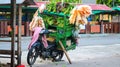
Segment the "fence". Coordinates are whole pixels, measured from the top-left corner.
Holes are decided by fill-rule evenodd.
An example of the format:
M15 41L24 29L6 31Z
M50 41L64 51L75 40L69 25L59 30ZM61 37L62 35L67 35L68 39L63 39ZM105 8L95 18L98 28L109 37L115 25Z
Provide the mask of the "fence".
M118 22L119 23L113 22L109 23L107 22L102 24L104 24L104 33L120 33L120 23Z
M9 33L13 30L11 30L10 21L6 20L1 20L0 23L0 37L6 36L10 36L11 34ZM22 27L21 25L22 34L21 32L22 36L31 36L32 34L31 30L30 32L29 29L29 22L22 22ZM18 33L18 26L16 24L16 36Z
M106 33L120 33L120 23L118 22L104 22L103 25L103 32ZM10 21L6 20L1 20L0 23L0 37L5 36L10 36L11 27L10 26ZM82 29L80 33L89 33L87 34L92 33L101 33L101 25L103 24L99 25L92 25L88 24L84 27L86 27L83 31ZM29 22L22 22L22 28L21 26L22 32L22 36L31 36L32 34L32 33L29 29ZM16 36L18 33L17 28L19 27L16 25Z
M89 34L89 33L120 33L120 23L119 22L103 22L103 23L101 23L100 25L90 25L90 24L85 25L85 29L84 30L80 30L81 32L80 33L88 33ZM102 27L101 25L103 25L103 28ZM102 30L103 29L103 30ZM103 32L102 32L103 31Z
M1 22L0 20L0 35L2 35L0 36L5 35L3 36L8 35L8 28L7 30L8 23L7 25L8 21L6 21L2 20Z

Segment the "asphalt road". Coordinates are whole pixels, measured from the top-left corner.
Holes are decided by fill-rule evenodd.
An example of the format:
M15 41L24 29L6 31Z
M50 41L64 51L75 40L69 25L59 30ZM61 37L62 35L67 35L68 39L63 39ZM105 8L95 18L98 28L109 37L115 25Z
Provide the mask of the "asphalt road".
M79 40L79 46L89 46L92 45L90 46L97 45L107 45L116 44L120 44L120 34L116 34L102 35L94 35L94 33L92 37L92 35L90 36L82 36L81 34L81 38Z
M120 67L120 60L119 62L120 58L120 35L118 34L119 35L113 34L109 34L111 35L86 35L88 36L84 35L85 36L81 35L80 36L79 43L75 50L72 50L68 51L68 54L72 62L72 64L69 64L69 63L65 56L63 58L64 61L58 62L52 62L47 60L45 61L41 61L38 57L38 59L34 65L32 66L35 67ZM27 48L31 38L29 37L24 37L26 38L22 38L22 52L23 50L22 57L22 64L26 65L26 67L30 67L27 64L26 60L27 52L28 51ZM10 49L10 43L6 43L0 42L0 49ZM4 62L8 61L8 59L4 59L0 59L0 63L1 61L2 60L2 62Z
M80 39L77 41L79 42L78 46L87 46L100 45L107 45L116 44L120 44L120 34L116 34L104 35L98 35L90 34L92 35L83 34L85 35L80 34L79 37L80 35ZM22 40L21 44L22 46L22 51L26 51L29 49L27 49L31 39L31 37L23 37ZM7 42L8 43L4 42L0 42L0 49L11 49L11 43ZM0 40L4 40L2 39L7 40L8 40L11 38L0 38Z

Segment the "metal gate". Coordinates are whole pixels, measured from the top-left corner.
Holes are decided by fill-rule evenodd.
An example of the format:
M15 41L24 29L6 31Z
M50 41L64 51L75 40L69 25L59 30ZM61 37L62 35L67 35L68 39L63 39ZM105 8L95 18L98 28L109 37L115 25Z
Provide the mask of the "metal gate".
M120 33L120 23L119 22L115 22L107 23L109 22L105 22L103 23L104 27L104 33Z

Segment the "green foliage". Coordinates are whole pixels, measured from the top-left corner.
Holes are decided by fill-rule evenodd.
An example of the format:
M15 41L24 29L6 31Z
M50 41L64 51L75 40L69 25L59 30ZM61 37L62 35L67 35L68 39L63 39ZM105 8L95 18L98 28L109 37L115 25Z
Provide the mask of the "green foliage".
M75 7L74 6L69 4L70 3L63 3L63 5L61 2L56 3L52 1L51 3L47 4L47 10L48 12L52 12L56 13L69 15L71 10ZM43 18L45 22L49 25L52 25L60 27L66 26L64 25L65 23L64 17L54 16L44 15ZM61 3L62 5L61 7ZM68 20L67 22L69 22Z
M81 3L81 0L63 0L63 2L75 3ZM62 0L50 0L50 2L56 2L54 3L61 2L62 2Z
M97 0L97 2L96 0L97 4L104 4L110 7L112 7L120 5L120 0Z
M115 2L115 6L119 6L120 4L120 0L116 0Z
M47 4L47 10L52 12L56 12L56 3L52 2L49 4Z

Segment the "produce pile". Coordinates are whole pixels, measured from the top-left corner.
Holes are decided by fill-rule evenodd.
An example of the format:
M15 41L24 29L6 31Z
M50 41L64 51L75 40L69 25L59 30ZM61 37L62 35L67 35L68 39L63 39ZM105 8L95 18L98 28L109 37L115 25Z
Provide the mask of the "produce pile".
M72 26L75 25L77 27L79 27L80 24L87 24L87 18L92 12L92 11L91 7L87 5L83 5L75 6L75 7L72 5L68 3L63 2L59 2L55 3L56 2L50 2L50 3L45 6L46 5L41 5L35 13L32 20L33 22L36 16L37 18L38 16L42 18L41 20L44 20L44 22L46 26L46 27L51 26L62 27L60 28L64 27L72 25ZM35 25L37 25L36 23ZM37 24L37 21L36 22Z
M90 6L86 5L79 5L81 6L77 6L71 11L71 15L69 19L70 20L70 24L75 24L75 21L77 26L80 24L84 24L82 25L87 24L87 17L89 17L89 16L92 12L92 10Z
M70 3L64 3L60 2L56 3L52 2L46 5L46 11L49 12L53 12L59 14L61 14L69 16L70 12L74 7L75 6L68 4ZM53 25L58 27L62 27L66 24L65 23L64 17L57 16L53 15L54 16L44 15L46 14L42 15L44 22L48 24L49 25ZM67 24L69 24L69 18L68 16L66 22L67 20Z

